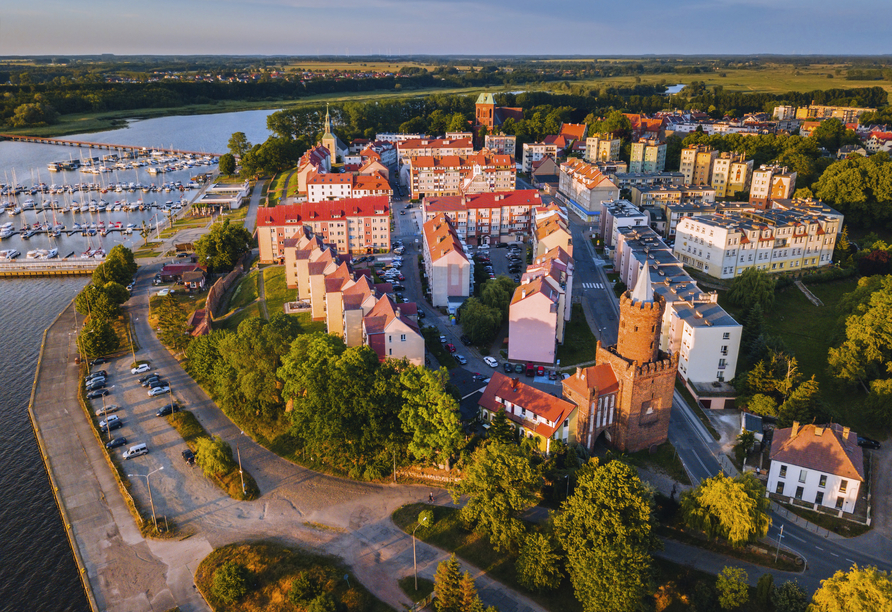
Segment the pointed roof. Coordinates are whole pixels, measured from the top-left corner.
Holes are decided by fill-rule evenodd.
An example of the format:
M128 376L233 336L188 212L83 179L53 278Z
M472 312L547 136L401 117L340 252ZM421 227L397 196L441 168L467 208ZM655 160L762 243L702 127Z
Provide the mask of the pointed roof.
M650 277L649 268L645 268L639 275L631 294L632 301L643 302L654 302L654 296L653 289Z

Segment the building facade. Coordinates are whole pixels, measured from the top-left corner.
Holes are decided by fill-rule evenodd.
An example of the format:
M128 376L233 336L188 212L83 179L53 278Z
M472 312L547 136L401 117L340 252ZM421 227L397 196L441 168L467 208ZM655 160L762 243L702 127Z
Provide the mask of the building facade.
M597 166L587 163L579 159L570 159L560 165L560 174L558 188L559 194L558 199L568 206L573 212L587 222L597 221L597 216L600 211L600 202L617 199L619 195L619 188Z
M666 144L656 139L650 138L642 138L632 144L629 168L629 173L660 173L664 171L666 158Z
M423 225L424 252L423 256L431 294L429 299L434 307L447 307L450 297L466 298L470 296L473 280L473 262L467 255L462 247L461 240L446 215L440 213Z
M585 161L591 162L600 161L611 161L619 159L621 144L621 140L617 138L613 138L605 134L596 134L585 139Z
M409 185L412 198L421 198L433 196L454 196L470 193L514 191L516 184L516 171L513 158L505 155L487 155L480 153L467 157L454 156L440 157L417 157L410 160L409 169Z
M442 213L448 218L460 239L474 246L485 244L520 242L527 240L530 236L534 211L542 205L541 198L537 190L518 190L503 192L467 194L458 196L425 197L422 203L422 213L424 222L429 222Z

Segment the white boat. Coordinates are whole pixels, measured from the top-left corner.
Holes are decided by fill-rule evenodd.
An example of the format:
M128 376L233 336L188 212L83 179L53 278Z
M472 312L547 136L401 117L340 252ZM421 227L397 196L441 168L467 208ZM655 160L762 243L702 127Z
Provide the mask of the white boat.
M46 258L49 259L53 259L58 257L58 253L59 253L57 248L53 248L48 251Z
M4 259L10 261L20 256L22 254L18 250L14 249L8 249L10 250L0 251L0 259Z
M45 259L49 253L47 250L41 249L37 249L35 250L31 250L26 253L26 259Z

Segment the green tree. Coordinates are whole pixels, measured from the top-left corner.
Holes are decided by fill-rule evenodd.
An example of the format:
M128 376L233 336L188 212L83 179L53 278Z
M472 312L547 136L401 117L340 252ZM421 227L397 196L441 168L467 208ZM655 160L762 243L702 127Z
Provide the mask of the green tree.
M775 589L771 595L771 602L774 604L775 612L807 612L808 608L808 597L805 591L794 581L786 581Z
M336 604L331 595L327 593L322 593L315 598L306 606L306 612L336 612L337 608Z
M252 149L253 145L248 140L244 132L234 132L231 136L228 142L227 147L231 155L235 157L242 157Z
M456 112L451 117L447 129L448 132L463 132L469 130L469 124L463 113Z
M230 445L218 436L211 437L203 436L196 439L196 461L203 471L206 476L218 475L225 474L235 466Z
M217 272L227 272L232 270L239 258L250 250L253 239L250 233L241 226L237 225L231 225L228 218L222 223L213 224L209 232L202 236L195 245L196 254L200 263L208 265L209 270Z
M221 330L217 330L207 335L194 338L189 344L186 354L187 358L186 367L191 376L201 383L212 382L212 376L220 356L218 349L218 343L228 332Z
M753 447L755 443L755 433L750 431L743 431L737 438L737 443L734 448L735 454L737 455L738 461L743 462L746 458Z
M176 351L181 351L187 348L191 339L190 329L187 323L188 316L173 294L168 294L162 300L157 310L158 322L158 337L165 346Z
M764 573L759 579L757 584L756 599L757 602L762 609L767 609L770 604L771 604L774 591L774 579L772 575L768 573Z
M487 345L493 341L501 328L502 317L500 311L484 304L475 297L470 297L462 307L460 313L462 329L474 344L481 345Z
M235 157L230 153L222 155L219 159L218 167L219 171L222 175L230 176L235 174L236 166Z
M536 532L527 534L516 563L517 579L520 584L531 591L542 592L556 589L560 584L562 577L560 568L561 558L550 539L546 535Z
M497 550L503 551L514 550L520 543L524 534L524 527L518 516L535 503L537 493L541 485L541 477L527 455L517 445L491 442L474 451L461 483L451 492L456 503L461 495L468 495L468 501L459 513L465 524L474 526L474 530L489 537L490 541Z
M7 120L11 127L24 127L45 125L49 125L57 123L59 119L59 114L51 105L44 103L28 103L20 105L14 109L14 113L12 117Z
M721 538L738 547L766 536L770 523L770 518L768 514L768 501L765 497L765 489L752 474L746 473L733 478L726 477L722 474L701 481L697 487L683 493L681 499L681 511L685 523L688 527L704 532L709 538Z
M719 604L723 610L733 610L742 606L748 602L749 596L747 583L748 577L746 571L741 568L727 566L722 569L718 576L716 586L718 593Z
M517 432L513 425L510 424L504 410L502 410L493 415L488 435L489 439L504 443L512 443L517 441Z
M120 341L114 329L108 321L102 319L98 319L91 318L82 329L78 337L78 342L80 349L88 359L93 359L100 356L108 355L118 349L120 345Z
M459 565L453 553L449 559L440 563L437 568L434 578L434 589L437 594L434 604L437 612L464 612L461 608L461 575Z
M408 445L409 452L416 458L431 461L436 459L444 463L450 461L464 443L460 421L460 415L457 402L447 390L448 375L444 369L433 371L423 368L408 368L401 373L400 378L403 388L404 405L399 414L404 430L411 438Z
M105 284L102 289L113 303L120 305L126 303L131 297L130 292L124 286L112 281Z
M590 115L586 122L590 124L590 133L594 133L615 134L621 138L630 138L632 127L630 119L624 115L621 111L615 110L608 113L604 120L599 120Z
M763 394L755 394L749 401L746 408L752 413L765 416L776 416L778 407L777 403L771 396Z
M791 426L794 421L808 422L823 416L823 409L820 401L819 384L813 375L811 378L801 383L789 396L779 408L777 425L782 428Z
M748 310L758 303L764 311L768 311L774 303L774 295L776 279L761 270L753 267L746 269L743 273L733 279L727 296L729 301L734 304Z
M501 275L496 278L487 280L481 288L480 301L487 306L497 310L501 315L501 320L506 320L508 316L508 310L515 291L518 285L509 276Z
M236 602L245 596L248 591L248 586L249 572L246 567L238 563L231 561L227 561L217 568L214 573L212 587L212 592L215 597L227 604Z
M109 321L117 318L120 314L120 310L118 305L102 287L91 283L79 292L75 299L75 307L78 313L96 320Z
M892 610L892 581L888 572L879 570L872 566L860 568L855 564L848 572L838 571L831 577L822 581L821 586L813 595L810 609L814 612L859 612L869 610Z
M484 612L484 607L478 595L475 583L469 572L467 570L462 577L459 585L460 597L460 608L461 612Z
M599 467L597 459L592 459L577 472L578 481L574 493L561 506L561 512L554 520L557 537L566 555L567 568L577 596L585 612L622 612L640 610L643 599L652 593L652 552L660 546L655 535L651 496L633 468L617 460Z

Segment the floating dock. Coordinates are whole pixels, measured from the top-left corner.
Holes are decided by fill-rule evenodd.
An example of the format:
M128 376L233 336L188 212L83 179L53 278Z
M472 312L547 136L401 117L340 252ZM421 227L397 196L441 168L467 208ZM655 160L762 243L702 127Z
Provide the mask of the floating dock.
M159 152L176 155L185 155L206 156L218 158L223 154L200 151L189 151L178 149L150 148L139 146L89 142L63 139L9 134L0 133L0 140L5 140L77 147L140 152Z
M55 260L31 260L0 262L0 277L26 277L49 276L67 276L90 275L105 260L97 259L59 259Z

